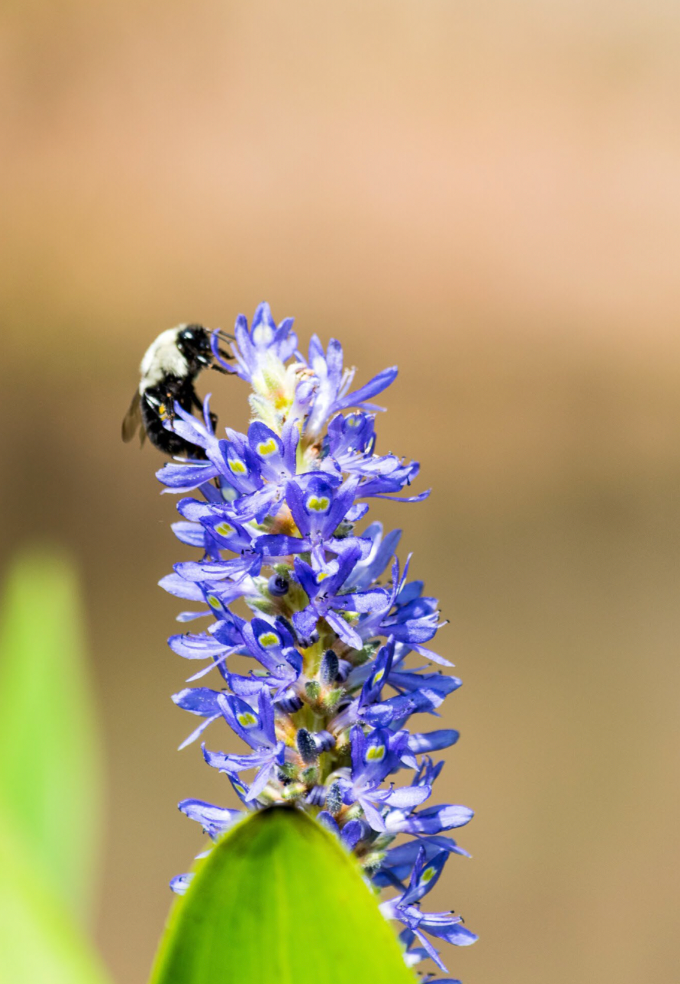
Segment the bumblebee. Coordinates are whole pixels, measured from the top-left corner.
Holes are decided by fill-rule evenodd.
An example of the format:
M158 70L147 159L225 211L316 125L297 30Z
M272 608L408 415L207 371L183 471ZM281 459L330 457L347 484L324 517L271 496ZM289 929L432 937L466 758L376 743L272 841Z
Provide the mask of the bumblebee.
M163 422L175 419L174 402L190 413L203 407L195 389L195 379L204 368L211 368L224 373L228 371L216 362L211 347L209 330L198 324L181 324L161 333L147 349L140 366L140 384L122 424L122 437L125 442L131 441L139 429L142 445L146 436L158 450L169 455L186 454L191 457L201 456L201 451L173 431L166 429ZM219 348L219 355L227 360L233 357ZM220 338L229 339L233 337L220 332ZM211 413L212 424L216 424L217 418Z

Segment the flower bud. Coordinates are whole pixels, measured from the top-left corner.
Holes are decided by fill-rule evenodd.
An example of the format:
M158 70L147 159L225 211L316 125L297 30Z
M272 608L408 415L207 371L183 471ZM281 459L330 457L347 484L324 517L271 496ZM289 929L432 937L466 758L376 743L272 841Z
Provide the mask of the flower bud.
M332 649L328 649L324 654L321 661L319 674L321 682L324 686L328 686L335 682L338 676L339 662L338 656Z
M281 597L287 594L289 589L289 580L278 574L274 574L269 579L267 587L270 594L275 597Z
M298 751L303 761L307 764L315 763L318 757L318 752L315 740L308 730L304 728L300 728L297 733L296 738L296 743Z

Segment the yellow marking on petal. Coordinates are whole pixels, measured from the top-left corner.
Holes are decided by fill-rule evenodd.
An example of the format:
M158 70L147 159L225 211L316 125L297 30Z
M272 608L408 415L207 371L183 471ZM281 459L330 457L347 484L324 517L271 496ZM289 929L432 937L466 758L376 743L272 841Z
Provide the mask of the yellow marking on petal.
M235 528L226 522L222 522L215 527L216 532L221 536L228 537L235 532Z
M360 426L361 422L361 417L354 415L350 415L346 421L347 425L351 427L356 427Z
M248 712L244 712L237 715L237 719L243 728L248 728L252 727L257 724L257 719L254 714Z
M209 604L213 607L221 607L221 602L217 597L213 595L209 595L207 598Z
M437 871L432 867L428 867L423 873L420 880L421 884L426 884L433 878Z
M266 441L259 443L257 446L257 453L263 457L273 454L277 451L277 446L273 436Z
M245 794L246 792L245 788L240 784L238 783L234 783L234 787L237 792L241 794Z
M258 637L258 640L261 645L266 648L280 644L280 637L275 632L266 632Z
M386 749L384 745L374 745L369 748L366 754L366 759L373 762L380 761L384 758Z
M308 509L318 512L325 512L329 509L330 502L329 498L325 496L318 497L312 494L307 500L306 504Z
M229 467L232 473L240 475L246 473L246 468L244 464L239 460L233 458L229 460Z
M324 580L330 576L327 572L322 572L317 575L317 580L320 582Z
M374 685L378 683L383 679L385 671L384 669L379 669L375 674L373 680Z

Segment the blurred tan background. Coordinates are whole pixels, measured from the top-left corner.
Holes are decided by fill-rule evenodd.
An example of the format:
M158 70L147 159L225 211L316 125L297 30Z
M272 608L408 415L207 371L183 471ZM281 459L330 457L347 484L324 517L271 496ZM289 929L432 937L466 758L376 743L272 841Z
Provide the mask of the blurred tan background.
M433 901L462 912L482 940L467 951L449 951L451 970L467 984L566 984L570 982L677 984L680 974L678 931L680 628L680 7L670 1L402 0L339 3L115 0L6 0L0 16L2 419L2 565L29 537L69 543L82 567L111 789L96 935L118 983L144 982L170 899L166 884L201 845L200 834L174 808L183 796L230 798L194 748L175 752L193 722L170 703L188 668L164 646L180 605L154 585L186 551L170 534L175 501L157 495L158 454L120 444L119 423L135 388L140 355L157 332L184 319L225 327L267 298L277 318L293 314L304 346L312 332L340 337L361 381L395 361L402 371L380 424L380 448L419 458L433 498L419 507L382 503L375 513L405 530L404 546L452 622L439 638L466 684L449 702L447 720L463 731L438 792L479 811L459 838L475 860L453 859ZM246 424L245 384L203 376L199 390L215 389L221 423Z

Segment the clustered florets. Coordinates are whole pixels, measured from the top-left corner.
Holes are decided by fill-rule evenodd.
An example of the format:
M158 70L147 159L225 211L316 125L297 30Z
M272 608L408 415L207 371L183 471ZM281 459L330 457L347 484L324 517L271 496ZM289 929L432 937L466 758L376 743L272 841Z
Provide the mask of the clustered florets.
M216 437L206 400L203 423L176 406L175 432L197 448L196 460L168 462L157 475L169 492L200 492L202 498L182 498L177 507L183 519L172 527L179 540L202 551L202 560L179 563L160 585L178 597L208 605L208 611L181 613L181 622L209 614L215 619L204 633L173 635L168 645L186 659L209 661L188 683L216 668L222 678L221 688L191 687L174 694L174 703L203 719L181 748L195 740L214 720L224 720L251 751L240 755L202 748L207 763L225 774L248 810L291 801L316 816L355 854L377 888L392 886L398 893L380 906L385 916L405 925L401 936L409 965L429 956L445 969L428 935L462 946L477 938L451 913L423 913L418 903L437 881L450 854L466 854L445 832L468 822L473 812L464 806L440 805L422 808L444 763L434 764L428 754L452 745L459 736L454 729L410 733L405 725L414 713L433 713L461 681L425 667L405 668L410 653L447 667L452 664L426 647L440 626L436 599L422 596L423 582L407 581L408 560L401 571L395 555L401 531L385 534L377 521L357 534L354 526L367 514L369 498L424 499L427 495L394 496L418 474L418 463L375 454L375 406L368 401L392 383L398 370L388 368L355 392L348 392L355 372L343 369L342 346L332 339L326 352L314 335L306 361L299 353L290 318L276 325L266 304L259 305L250 330L243 315L236 320L233 364L221 359L215 338L213 353L222 366L250 383L252 420L246 436L227 428L225 439ZM179 807L215 840L244 814L188 798ZM259 664L248 674L232 672L227 660L238 653ZM229 609L241 597L254 614L248 622ZM410 783L396 788L387 778L411 769ZM175 891L185 891L189 876L179 876L171 883ZM399 834L412 835L409 841L390 847ZM391 579L377 581L391 563ZM249 786L240 776L255 769Z

